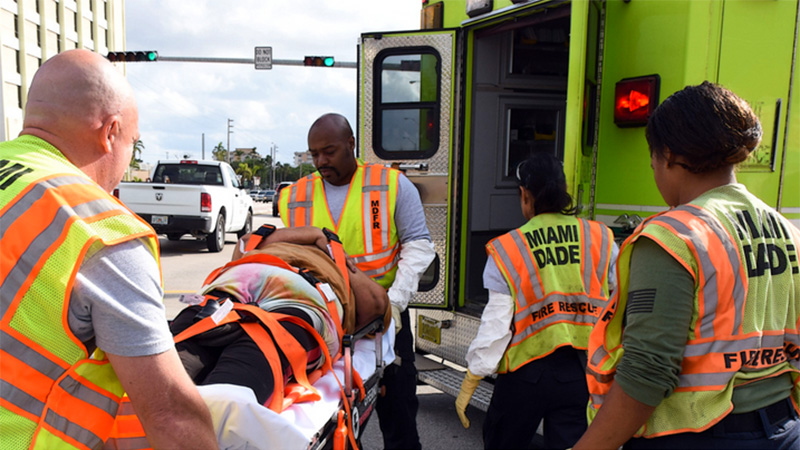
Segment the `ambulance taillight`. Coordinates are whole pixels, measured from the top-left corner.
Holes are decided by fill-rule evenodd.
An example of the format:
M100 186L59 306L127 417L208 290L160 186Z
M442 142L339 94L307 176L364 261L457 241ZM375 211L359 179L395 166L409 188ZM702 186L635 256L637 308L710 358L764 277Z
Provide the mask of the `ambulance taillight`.
M646 125L648 119L658 104L659 100L660 77L656 75L624 79L616 83L615 92L615 99L614 122L618 127L633 127Z

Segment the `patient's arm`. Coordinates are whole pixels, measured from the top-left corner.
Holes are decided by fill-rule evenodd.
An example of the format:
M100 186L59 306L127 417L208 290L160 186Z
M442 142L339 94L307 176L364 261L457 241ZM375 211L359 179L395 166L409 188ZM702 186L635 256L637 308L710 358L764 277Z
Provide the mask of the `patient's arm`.
M328 239L320 228L309 226L300 227L278 228L255 248L260 249L271 243L284 242L298 244L313 245L319 248L327 254L328 252ZM232 261L243 257L244 251L245 243L251 238L252 234L249 234L242 237L234 250Z
M350 284L354 294L356 310L356 329L358 329L375 319L380 317L384 317L389 304L389 299L385 289L362 272L356 269L355 273L351 273L350 278Z

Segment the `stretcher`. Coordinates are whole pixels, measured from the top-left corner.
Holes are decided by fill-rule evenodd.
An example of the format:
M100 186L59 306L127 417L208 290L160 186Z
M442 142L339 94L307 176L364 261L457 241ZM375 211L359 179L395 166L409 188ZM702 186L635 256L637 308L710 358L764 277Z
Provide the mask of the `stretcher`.
M258 403L252 390L246 387L227 384L216 384L197 387L210 410L221 449L295 449L299 450L331 448L336 450L347 447L347 421L345 416L349 411L352 416L352 432L360 447L360 436L374 408L384 367L394 361L394 322L382 334L383 322L381 317L353 335L345 335L342 342L343 355L333 366L333 371L322 376L311 384L319 391L321 399L314 401L297 401L279 414ZM363 391L355 385L356 373L363 381Z

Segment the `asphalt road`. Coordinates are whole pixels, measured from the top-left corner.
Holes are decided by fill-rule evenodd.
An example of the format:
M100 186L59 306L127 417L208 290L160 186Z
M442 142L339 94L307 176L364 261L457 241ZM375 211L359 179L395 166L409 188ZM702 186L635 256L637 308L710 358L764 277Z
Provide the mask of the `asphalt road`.
M227 234L225 248L219 253L208 252L204 241L199 241L188 235L177 241L170 241L160 236L161 256L167 317L172 319L183 307L179 300L182 294L193 293L201 287L206 276L214 269L228 262L232 255L237 239L235 234ZM470 450L483 448L481 433L485 413L470 406L467 413L472 423L469 429L463 428L456 414L453 397L429 386L421 385L417 390L420 405L417 419L418 429L423 449L449 449ZM377 415L373 413L367 424L362 439L363 449L383 449L383 442L378 423ZM254 218L254 229L265 223L282 226L280 219L271 215L272 207L271 203L257 203Z

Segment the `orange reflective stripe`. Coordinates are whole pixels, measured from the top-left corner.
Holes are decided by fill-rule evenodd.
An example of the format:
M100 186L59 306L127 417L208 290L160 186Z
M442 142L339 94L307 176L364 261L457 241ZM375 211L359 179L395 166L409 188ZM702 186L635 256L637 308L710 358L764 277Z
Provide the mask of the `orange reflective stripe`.
M106 441L104 446L104 450L142 450L151 448L146 436L144 429L130 402L129 396L125 395L122 399L110 436Z
M289 189L287 206L289 215L288 219L289 227L306 226L312 225L312 211L315 179L313 174L302 178L290 186L284 189Z
M378 164L365 164L364 169L362 193L363 205L364 238L366 253L369 254L388 247L392 225L389 215L389 197L388 168Z
M395 267L400 257L400 244L398 243L390 249L378 253L361 255L353 258L354 261L359 269L366 274L371 277L379 276L389 271Z

